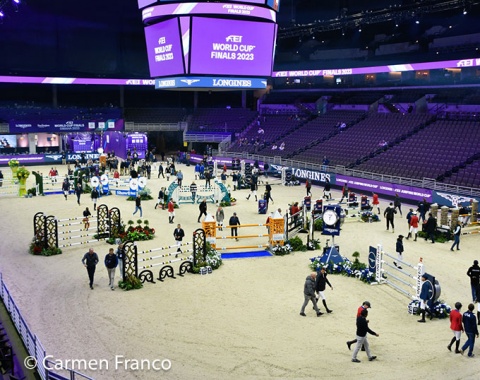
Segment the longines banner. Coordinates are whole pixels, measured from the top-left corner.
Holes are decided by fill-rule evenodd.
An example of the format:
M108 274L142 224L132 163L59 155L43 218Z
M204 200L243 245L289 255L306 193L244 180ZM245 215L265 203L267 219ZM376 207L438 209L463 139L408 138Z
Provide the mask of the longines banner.
M68 132L108 131L124 131L124 119L109 119L107 120L52 120L30 121L15 120L9 122L9 133L15 134L47 132L51 133Z

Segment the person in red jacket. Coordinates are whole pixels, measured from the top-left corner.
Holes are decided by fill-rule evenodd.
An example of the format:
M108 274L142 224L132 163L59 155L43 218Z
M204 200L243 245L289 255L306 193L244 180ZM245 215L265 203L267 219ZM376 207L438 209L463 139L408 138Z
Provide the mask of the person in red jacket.
M410 222L410 229L407 238L406 237L407 241L414 233L415 238L414 241L417 241L417 235L419 219L417 215L417 212L415 212L411 215Z
M364 301L360 307L358 308L356 318L360 317L363 310L366 310L371 307L371 305L369 301ZM347 346L350 351L351 349L351 345L357 342L357 339L353 339L355 340L345 342L347 343ZM364 351L364 349L362 346L362 351Z
M174 203L172 199L171 198L168 204L168 208L169 222L171 224L175 223L173 221L175 216L175 212Z
M450 314L450 327L454 335L450 343L447 348L450 352L454 341L456 345L455 353L461 353L461 351L459 350L461 334L463 332L462 319L462 315L460 312L462 305L460 302L455 302L455 310L452 310Z
M373 192L372 208L372 212L374 207L377 207L378 213L380 216L381 210L380 212L379 199L378 194L374 193Z

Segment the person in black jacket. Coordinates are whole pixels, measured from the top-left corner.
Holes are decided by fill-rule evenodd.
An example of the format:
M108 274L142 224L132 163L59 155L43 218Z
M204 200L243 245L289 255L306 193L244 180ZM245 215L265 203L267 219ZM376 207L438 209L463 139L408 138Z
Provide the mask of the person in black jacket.
M205 197L199 205L199 209L200 213L197 222L200 223L200 218L201 220L202 215L207 215L207 205Z
M478 260L474 260L473 265L468 269L467 274L470 278L471 290L473 302L477 301L478 299L480 303L480 293L477 292L477 289L480 283L480 268Z
M326 288L326 284L328 284L332 290L334 289L327 278L326 268L322 267L319 274L316 277L315 285L315 289L317 293L317 300L322 297L322 302L328 314L333 312L333 310L329 309L326 303L326 299L324 293L324 292Z
M94 206L94 211L96 211L96 207L97 201L99 197L99 193L97 189L97 188L93 187L91 193L91 198L93 202Z
M427 235L427 237L425 237L425 241L427 241L427 239L431 239L431 243L435 243L435 233L437 225L437 220L433 217L432 213L428 213L429 217L428 217L425 228Z
M180 224L178 224L176 229L175 229L173 234L177 244L177 252L182 253L181 248L182 240L185 235L184 230L182 229Z
M403 241L403 235L399 235L396 242L396 247L397 257L400 262L404 261L403 260L403 254L404 250ZM402 269L403 268L394 261L393 263L398 269Z
M393 203L390 203L388 207L386 208L384 212L384 216L386 219L386 227L387 230L388 232L389 228L390 223L392 227L392 233L394 233L394 216L396 213L396 211L394 207L393 208Z
M304 286L304 302L301 309L300 315L303 316L307 316L304 312L307 305L309 301L312 301L314 310L316 311L318 317L324 314L320 312L317 306L317 301L315 295L315 285L317 274L318 273L312 272L306 279Z
M114 252L114 248L110 248L109 253L105 256L104 263L107 270L108 275L109 279L109 286L113 292L114 288L114 280L116 267L118 266L118 258Z
M376 356L372 356L369 348L369 344L367 338L367 332L378 337L380 335L369 328L368 323L369 322L366 318L368 315L368 311L369 310L365 309L361 311L361 316L357 317L356 324L357 328L356 335L357 342L352 356L352 362L359 363L361 361L357 359L357 355L363 344L369 360L370 361L376 360Z
M241 225L238 217L236 213L234 212L232 216L230 217L229 222L229 226L231 226L231 234L232 238L233 236L238 237L237 226ZM236 241L238 241L238 238L236 238Z
M98 255L94 252L93 248L90 248L88 252L86 253L82 259L82 263L86 268L88 273L89 279L89 284L91 289L93 290L94 275L95 273L96 266L99 260Z

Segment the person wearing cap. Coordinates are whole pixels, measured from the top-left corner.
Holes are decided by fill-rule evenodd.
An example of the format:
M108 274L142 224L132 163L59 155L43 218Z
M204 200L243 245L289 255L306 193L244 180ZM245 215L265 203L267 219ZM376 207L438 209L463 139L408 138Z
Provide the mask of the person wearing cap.
M480 269L478 260L474 260L473 265L468 269L467 274L470 278L471 289L473 302L474 302L479 299L480 299L480 294L478 294L476 290L479 285L480 281Z
M468 338L464 344L461 350L461 354L463 355L465 350L469 347L468 357L474 357L473 351L475 342L475 335L478 339L479 335L477 325L477 321L475 316L473 312L474 308L473 302L468 305L468 311L464 313L462 318L463 326L464 331Z
M403 256L402 256L404 251L403 242L403 235L398 235L398 237L396 243L396 247L397 257L400 262L404 261L403 260ZM399 269L401 269L403 268L394 261L394 265Z
M356 318L360 317L363 310L368 310L366 309L371 308L371 305L369 301L364 301L360 307L358 308ZM351 345L355 343L357 343L357 339L355 339L351 341L347 341L346 343L349 350L351 349ZM365 350L363 346L362 349L363 352Z
M315 295L315 283L317 275L317 272L313 272L305 279L304 290L304 302L301 309L300 314L302 316L306 316L305 312L304 312L307 305L309 301L312 301L314 310L316 311L318 317L320 317L323 313L320 312L317 306L317 301Z
M237 226L241 225L240 224L240 221L235 211L231 217L230 216L229 222L229 226L231 226L231 234L232 238L234 235L236 239L237 242L238 240L237 236L238 236Z
M376 356L371 355L371 354L367 337L367 333L374 335L378 337L379 334L370 329L368 325L369 321L365 318L368 316L368 310L366 309L361 311L361 316L357 317L356 324L357 328L356 332L357 338L357 342L354 350L352 356L352 362L356 363L360 363L360 360L357 359L357 355L361 347L364 346L369 361L372 361L376 359Z
M318 297L322 298L322 302L328 314L333 312L333 310L329 309L326 303L326 299L324 293L327 283L330 287L332 291L333 290L333 286L332 286L327 278L326 268L322 267L319 274L317 275L315 283L315 289L317 293Z
M420 313L422 317L418 322L422 323L426 322L425 318L426 310L426 303L432 298L433 294L433 286L431 282L429 281L425 281L428 279L428 275L424 272L421 279L422 283L420 297L419 295L420 301L420 308L421 312Z
M417 236L419 219L417 213L418 212L413 212L410 218L410 228L409 233L406 239L408 240L412 235L413 234L415 238L414 241L417 241Z
M455 353L462 353L459 349L461 334L464 330L462 324L462 315L459 310L462 308L462 304L459 302L455 302L455 310L452 310L450 314L450 327L454 335L450 343L447 348L450 352L453 344L456 343Z

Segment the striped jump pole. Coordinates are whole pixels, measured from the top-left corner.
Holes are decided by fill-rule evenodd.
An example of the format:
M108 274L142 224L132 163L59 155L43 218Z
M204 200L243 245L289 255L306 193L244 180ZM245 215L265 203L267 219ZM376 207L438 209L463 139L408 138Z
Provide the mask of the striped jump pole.
M172 256L178 257L178 255L189 253L193 253L193 249L188 249L190 250L186 250L181 253L179 252L174 252L161 255L154 256L148 257L143 257L140 259L138 259L138 262L143 262L153 260L160 258L162 258Z
M234 239L239 238L237 239L244 238L250 238L263 237L267 237L270 235L266 234L259 234L257 235L247 235L229 236L218 236L215 238L220 239Z
M148 250L146 250L138 252L138 254L144 254L159 251L169 249L176 248L179 246L177 245L176 244L172 245L163 247L156 248ZM180 246L185 246L190 245L193 243L191 242L184 242L186 243L182 243Z
M241 246L223 247L217 247L216 250L223 251L227 250L244 249L257 249L264 248L262 249L269 248L269 244L265 244L263 245L247 245Z
M58 245L59 248L63 248L70 247L78 245L83 245L92 243L99 242L99 240L90 240L88 241L78 242L62 245Z
M68 223L59 224L58 227L59 228L64 227L68 227L78 225L82 225L86 223L82 221L78 222ZM93 224L98 222L95 220L89 220L89 223Z
M66 237L60 238L57 240L61 241L74 239L88 237L96 235L96 233L89 233L91 234L78 235Z
M57 222L72 221L79 220L83 220L84 217L74 217L72 218L67 218L61 219L57 219ZM93 215L88 218L93 220L91 221L93 221L94 218L95 220L95 216Z
M382 250L382 246L378 244L377 249L376 272L376 279L379 284L386 284L410 298L415 300L419 299L422 284L421 279L425 271L422 257L419 259L419 263L415 265L409 263L398 259ZM396 266L385 260L387 257L399 264ZM399 268L400 265L414 270L413 273L407 269ZM397 282L392 282L393 280Z

